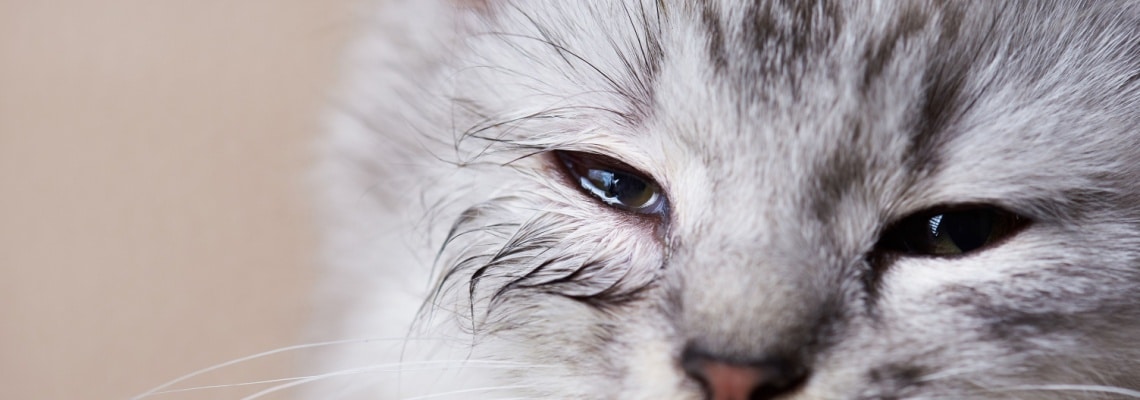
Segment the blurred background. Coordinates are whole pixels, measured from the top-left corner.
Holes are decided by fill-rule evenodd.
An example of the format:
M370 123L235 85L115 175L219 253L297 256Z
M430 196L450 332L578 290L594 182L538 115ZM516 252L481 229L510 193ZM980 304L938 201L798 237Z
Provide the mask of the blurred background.
M310 287L315 279L314 240L304 176L313 159L312 144L319 131L318 116L334 80L339 52L354 28L353 8L348 0L107 0L0 0L0 399L125 399L195 370L259 352L302 342ZM287 377L295 373L292 352L221 369L177 386L182 388ZM153 399L237 399L267 385L168 394Z

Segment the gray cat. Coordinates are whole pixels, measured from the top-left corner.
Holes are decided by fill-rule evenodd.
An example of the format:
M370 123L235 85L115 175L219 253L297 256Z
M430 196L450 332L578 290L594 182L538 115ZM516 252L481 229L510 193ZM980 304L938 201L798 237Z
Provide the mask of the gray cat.
M318 327L329 338L374 338L333 345L314 366L322 374L310 389L312 398L776 399L1140 399L1140 1L437 1L388 1L375 10L349 58L344 95L331 116L326 159L319 178L325 186L327 280Z

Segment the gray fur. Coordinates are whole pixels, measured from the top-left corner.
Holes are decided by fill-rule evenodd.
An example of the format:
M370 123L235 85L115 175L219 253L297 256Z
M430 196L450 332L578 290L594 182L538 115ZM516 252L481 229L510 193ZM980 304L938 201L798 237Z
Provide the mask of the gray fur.
M315 388L311 397L393 398L469 389L461 398L700 399L700 385L684 375L679 359L686 347L740 362L778 354L811 370L807 379L788 399L1015 398L1099 399L1140 397L1140 1L885 1L486 1L470 8L412 0L380 6L350 57L345 96L331 116L327 156L319 177L325 187L330 273L320 327L329 336L439 338L380 349L336 348L316 365L321 372L365 364L453 358L456 375L365 374ZM991 204L1017 212L1035 222L998 246L960 257L872 257L877 238L893 221L921 210L947 204ZM606 154L652 176L668 195L669 215L661 221L608 208L574 187L548 153L556 149Z

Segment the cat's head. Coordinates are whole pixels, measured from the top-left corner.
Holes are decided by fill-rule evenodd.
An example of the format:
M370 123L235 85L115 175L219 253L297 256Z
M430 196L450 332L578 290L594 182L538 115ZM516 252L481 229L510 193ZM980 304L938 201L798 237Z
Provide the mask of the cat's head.
M423 178L432 220L451 226L439 251L437 285L420 317L430 325L450 322L469 334L477 357L527 363L502 375L527 393L548 398L672 399L1109 398L1140 398L1140 2L1008 2L730 1L512 2L491 0L457 18L460 34L435 67L412 73L419 78L400 113L416 137Z

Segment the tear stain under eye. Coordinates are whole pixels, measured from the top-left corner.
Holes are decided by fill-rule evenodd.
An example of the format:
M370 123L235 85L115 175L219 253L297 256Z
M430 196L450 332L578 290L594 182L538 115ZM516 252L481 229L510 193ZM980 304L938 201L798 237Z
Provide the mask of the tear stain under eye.
M635 226L647 230L657 243L667 250L674 239L668 238L671 226L671 210L669 198L663 187L651 179L647 180L658 189L658 194L659 207L652 213L638 213L618 209L607 214L611 217L616 217L621 226ZM581 182L571 171L568 165L572 160L567 160L570 152L556 150L543 153L547 161L545 169L553 178L573 187L587 197L587 201L597 201L580 186ZM611 161L605 165L615 165L619 168L626 171L639 171L617 160L610 159ZM591 153L577 153L589 156Z

